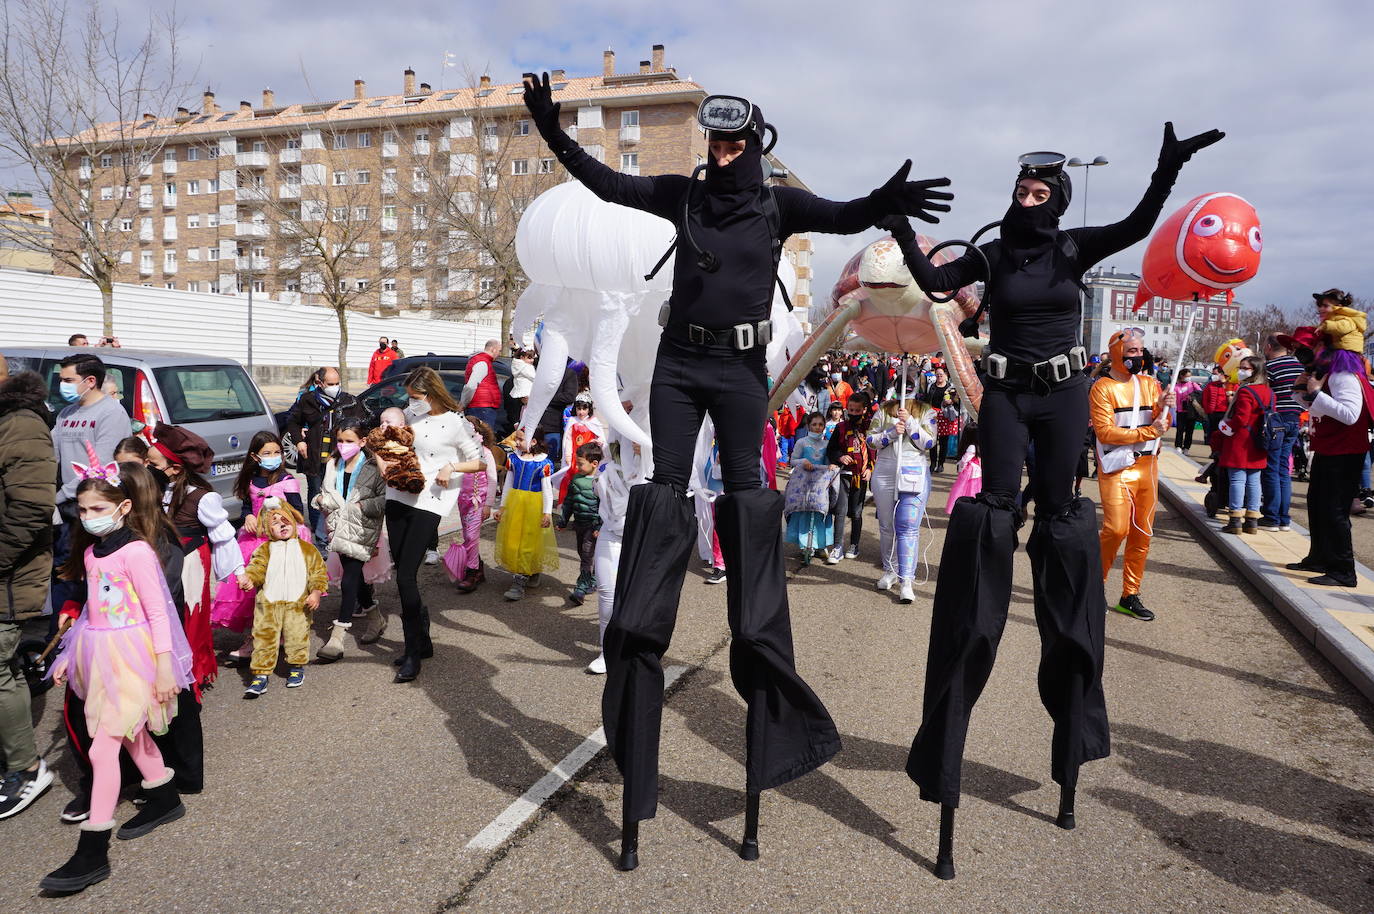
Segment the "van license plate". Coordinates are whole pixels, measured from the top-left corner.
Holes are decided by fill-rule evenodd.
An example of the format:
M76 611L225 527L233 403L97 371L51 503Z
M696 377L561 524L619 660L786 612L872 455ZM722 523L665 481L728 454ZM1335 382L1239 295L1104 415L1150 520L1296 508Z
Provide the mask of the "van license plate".
M234 462L213 463L211 469L211 474L212 478L216 478L229 475L234 475L239 473L243 465L242 461Z

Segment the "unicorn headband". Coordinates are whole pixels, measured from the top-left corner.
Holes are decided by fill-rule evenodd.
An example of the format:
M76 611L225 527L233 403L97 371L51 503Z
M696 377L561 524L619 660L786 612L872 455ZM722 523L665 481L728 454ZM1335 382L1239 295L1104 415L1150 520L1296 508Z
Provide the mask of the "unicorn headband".
M96 479L103 480L114 487L121 487L121 480L117 463L112 461L102 466L98 456L91 442L87 439L85 446L90 464L83 464L73 461L72 466L78 478L82 480Z

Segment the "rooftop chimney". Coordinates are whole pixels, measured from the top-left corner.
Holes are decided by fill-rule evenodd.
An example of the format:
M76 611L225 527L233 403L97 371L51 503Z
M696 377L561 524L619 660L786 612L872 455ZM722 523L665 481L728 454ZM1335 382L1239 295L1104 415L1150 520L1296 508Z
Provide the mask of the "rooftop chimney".
M240 113L252 113L252 108L249 102L241 100L239 104L239 109Z
M491 79L489 75L483 74L480 78L480 84L479 88L484 89L490 88Z
M189 115L190 113L188 108L181 106L177 107L177 113L178 117L184 117Z
M428 93L432 92L432 88L430 84L422 82L421 81L420 86L421 93Z
M151 121L156 120L156 115L152 113L145 112L142 116L143 121Z
M215 94L207 88L203 94L203 102L202 109L207 114L216 113L218 110L215 100Z
M660 44L655 44L652 48L652 72L662 72L664 69L664 45Z
M415 94L415 71L408 67L404 72L404 95L411 96Z
M364 99L366 92L366 84L364 80L360 79L354 79L354 99Z
M639 72L642 74L646 74L650 72L651 61L647 60L641 60L639 63Z
M603 54L603 78L608 78L615 75L615 52L611 49L607 49Z
M566 71L562 68L552 70L551 77L551 82L555 83L563 81L566 79Z
M262 93L262 107L269 109L275 107L275 98L273 90L269 88L265 88Z

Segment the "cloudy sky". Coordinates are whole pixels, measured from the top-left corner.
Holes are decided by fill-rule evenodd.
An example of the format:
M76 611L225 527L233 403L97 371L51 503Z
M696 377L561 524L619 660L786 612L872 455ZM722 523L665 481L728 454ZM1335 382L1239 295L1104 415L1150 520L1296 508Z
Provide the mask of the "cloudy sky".
M223 104L258 99L264 85L275 89L279 102L347 97L355 77L367 80L371 92L400 91L401 71L411 65L421 80L439 85L445 51L460 63L441 78L462 84L464 67L513 82L523 70L562 67L576 74L599 73L603 49L615 49L620 70L634 68L655 42L667 45L667 63L712 91L747 95L759 104L782 134L776 152L819 194L841 199L865 194L911 156L917 176L950 176L955 209L933 232L937 237L964 237L1005 210L1019 152L1048 148L1087 159L1104 154L1111 165L1091 170L1087 218L1094 225L1126 215L1144 189L1154 165L1164 120L1173 120L1180 136L1220 127L1228 136L1184 168L1165 215L1200 192L1236 192L1255 204L1265 228L1261 274L1239 293L1243 301L1307 308L1311 291L1334 285L1374 298L1374 8L1363 2L1236 0L1016 4L983 0L760 3L722 0L667 5L636 0L508 0L504 3L422 0L393 5L355 0L240 0L232 4L181 4L183 47ZM860 238L817 238L816 292L829 288L839 267L872 233ZM1137 271L1144 245L1113 257L1107 265ZM1064 224L1081 224L1084 183L1077 171L1075 200ZM113 0L126 17L146 16L148 1Z

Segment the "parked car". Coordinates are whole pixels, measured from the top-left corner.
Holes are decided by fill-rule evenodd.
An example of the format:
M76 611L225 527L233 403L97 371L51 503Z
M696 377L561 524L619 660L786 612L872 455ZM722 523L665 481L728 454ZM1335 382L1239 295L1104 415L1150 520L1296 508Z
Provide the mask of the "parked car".
M408 356L391 363L383 375L382 380L404 377L417 367L427 366L441 372L465 372L470 355L440 355L431 354L423 356ZM511 377L510 358L502 356L493 360L497 381L503 391Z
M48 402L55 412L69 405L60 397L60 361L76 352L96 355L107 367L107 383L118 389L115 395L130 417L131 428L148 438L158 421L185 427L204 438L215 451L208 479L224 500L231 517L239 515L239 500L232 495L233 482L246 456L249 443L257 431L274 429L273 419L265 397L240 363L228 357L153 350L56 348L5 348L4 355L11 371L34 370L44 377L49 389Z

